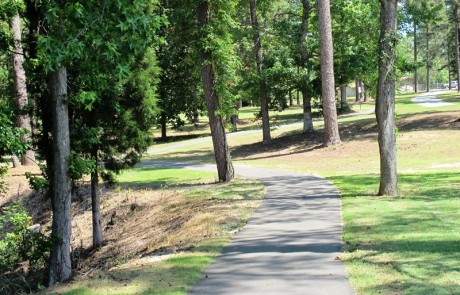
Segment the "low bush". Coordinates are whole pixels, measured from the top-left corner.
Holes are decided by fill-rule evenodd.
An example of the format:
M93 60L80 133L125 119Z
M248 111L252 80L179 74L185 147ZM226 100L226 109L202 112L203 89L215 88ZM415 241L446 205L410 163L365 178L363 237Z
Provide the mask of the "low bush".
M30 282L27 278L28 274L35 273L41 270L47 269L51 245L51 241L49 237L37 231L35 232L29 229L31 222L31 218L23 206L18 203L0 208L0 278L9 278L2 285L0 289L0 294L5 292L10 293L20 287L17 282L19 276L21 281L30 289ZM16 286L8 286L7 282L13 282Z

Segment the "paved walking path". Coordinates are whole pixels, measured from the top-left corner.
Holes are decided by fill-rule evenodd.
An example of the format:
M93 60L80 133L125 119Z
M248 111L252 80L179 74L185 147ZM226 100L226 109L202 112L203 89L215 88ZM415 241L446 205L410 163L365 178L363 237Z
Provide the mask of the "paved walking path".
M255 212L246 226L236 235L232 241L204 272L201 279L188 294L249 294L253 295L282 294L338 294L343 295L356 294L349 283L343 263L336 259L341 252L342 219L340 205L340 196L334 187L324 179L293 172L241 166L236 166L235 171L241 176L260 179L266 187L266 196L262 204ZM215 165L144 162L143 165L155 165L178 168L208 170L216 171Z
M411 99L412 102L417 104L421 106L433 108L447 106L452 105L452 103L449 103L437 98L438 93L439 94L443 92L441 91L437 91L435 92L431 92L425 93Z
M203 294L268 295L272 294L307 295L351 295L355 293L348 280L343 262L336 259L341 254L342 244L342 222L340 196L334 187L324 179L293 172L241 166L235 166L235 170L238 175L261 180L266 188L265 199L246 225L223 251L203 273L200 281L190 290L189 294ZM177 168L216 171L216 164L175 163L154 161L144 161L139 165L153 165ZM211 137L209 136L149 150L147 154L157 154L196 144L211 142ZM231 133L226 136L231 137L253 134L260 134L260 129ZM358 116L373 113L373 108L362 112L342 116L340 117ZM281 125L280 128L301 127L302 123Z

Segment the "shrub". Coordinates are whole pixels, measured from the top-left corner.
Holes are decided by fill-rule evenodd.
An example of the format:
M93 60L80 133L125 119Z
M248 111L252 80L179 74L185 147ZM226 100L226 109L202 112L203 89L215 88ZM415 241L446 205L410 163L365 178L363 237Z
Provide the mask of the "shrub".
M50 238L38 232L31 232L27 230L30 225L31 218L21 204L17 203L3 208L0 214L0 274L13 271L17 268L20 263L27 261L29 262L29 269L33 270L45 267L48 260L51 244Z

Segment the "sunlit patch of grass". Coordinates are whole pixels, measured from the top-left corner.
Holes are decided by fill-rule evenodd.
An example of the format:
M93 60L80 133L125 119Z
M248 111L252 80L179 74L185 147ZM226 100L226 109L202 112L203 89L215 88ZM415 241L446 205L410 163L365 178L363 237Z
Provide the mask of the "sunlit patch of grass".
M345 224L344 234L345 252L343 259L346 263L350 278L359 294L454 294L460 289L460 199L458 192L460 185L460 175L456 172L405 174L399 176L400 197L375 197L379 179L377 175L336 176L330 178L339 188L343 196L343 208Z
M163 187L180 186L194 184L201 184L215 182L216 180L216 173L204 171L177 169L163 168L155 166L140 166L124 171L118 178L119 184L124 186L125 185L132 187L145 187L156 188Z

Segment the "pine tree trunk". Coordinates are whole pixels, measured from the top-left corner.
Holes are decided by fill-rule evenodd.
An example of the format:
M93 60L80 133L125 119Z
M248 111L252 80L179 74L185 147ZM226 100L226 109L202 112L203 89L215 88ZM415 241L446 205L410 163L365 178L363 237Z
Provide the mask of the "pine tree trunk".
M414 62L415 66L414 75L414 92L417 93L418 93L418 62L417 43L417 26L414 20L413 30L414 38L413 47L414 45Z
M447 47L446 52L448 61L447 65L449 66L447 66L448 72L448 87L450 91L452 88L452 76L451 61L449 51Z
M16 15L11 22L11 27L13 32L14 48L14 52L12 56L13 60L13 69L15 89L15 99L19 114L16 119L17 126L25 129L28 133L21 136L21 142L30 142L30 135L32 134L31 121L27 111L28 102L26 82L26 74L23 66L24 62L21 31L21 21L19 15ZM35 152L29 149L25 154L21 156L21 164L28 166L35 164Z
M69 135L69 126L68 107L66 103L67 89L67 73L65 68L60 68L50 74L50 86L52 102L53 142L53 147L54 153L52 183L53 190L52 199L52 210L53 214L52 227L52 237L53 241L50 259L49 284L51 286L58 282L66 281L70 279L72 273L70 251L71 225L71 180L69 170L70 142Z
M324 0L322 1L318 1L318 16L320 35L321 57L321 71L322 95L324 119L324 128L325 132L324 145L327 146L335 145L341 143L337 121L337 114L335 96L334 65L333 64L333 46L331 20L330 9L330 0Z
M378 137L380 156L380 182L379 195L388 195L397 196L397 173L396 150L395 119L395 54L397 19L397 0L381 0L381 28L379 46L379 75L376 106L376 114L378 125Z
M195 106L198 105L199 98L198 97L197 89L195 85L193 85L192 89L192 93L195 105ZM193 112L193 122L191 122L195 124L199 123L199 114L198 109L196 106Z
M429 57L429 27L427 23L426 32L426 70L427 68L426 74L426 78L427 92L430 92L430 66L431 68Z
M21 166L21 164L17 156L15 155L14 155L11 157L13 168L17 168Z
M307 40L309 23L309 18L311 11L310 0L302 0L303 11L302 13L301 34L299 42L299 51L301 58L302 64L302 68L306 70L309 59L309 55L307 50L305 44ZM303 103L303 133L312 133L314 130L312 114L311 102L311 98L308 92L306 85L304 85L302 89ZM307 80L309 75L307 74Z
M346 85L342 85L340 86L341 98L341 108L344 109L348 109L347 94L347 87Z
M223 182L227 182L233 179L234 173L225 132L223 118L217 112L220 108L220 103L219 98L214 89L214 83L215 75L212 63L212 53L201 47L200 51L201 63L202 63L201 72L208 113L209 121L213 143L214 150L218 173L219 181ZM210 6L208 1L201 1L197 7L197 17L200 28L204 31L210 23Z
M454 19L455 27L455 40L456 54L457 74L457 91L460 92L460 42L459 37L460 39L459 24L458 9L459 5L458 3L454 3L453 15Z
M100 200L101 196L100 195L99 179L98 174L97 163L96 164L95 171L91 173L91 189L92 211L92 217L93 239L93 248L99 248L103 243L102 227L101 223ZM97 162L97 156L95 161ZM95 154L97 155L97 151Z
M291 108L294 104L293 98L292 89L289 89L289 105Z
M312 113L311 101L311 97L309 95L307 90L302 91L303 101L303 133L311 133L314 131Z
M355 101L358 102L360 101L359 87L360 87L359 85L359 81L357 77L355 80Z
M258 74L260 79L261 79L259 84L260 98L262 120L263 140L264 144L271 142L270 128L269 115L269 105L268 97L266 92L267 86L265 82L263 81L262 76L264 65L264 60L259 29L259 25L257 15L257 7L256 0L250 0L250 10L251 24L254 31L253 36L253 43L254 43Z
M160 117L161 133L161 138L162 140L166 140L167 138L167 127L166 116L163 112Z

